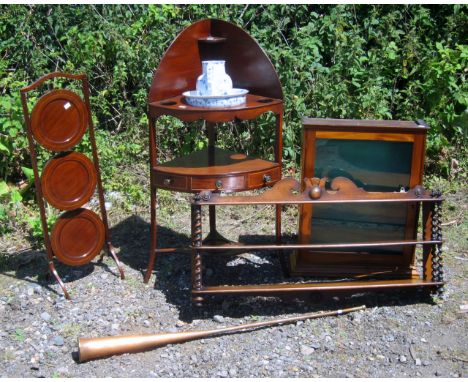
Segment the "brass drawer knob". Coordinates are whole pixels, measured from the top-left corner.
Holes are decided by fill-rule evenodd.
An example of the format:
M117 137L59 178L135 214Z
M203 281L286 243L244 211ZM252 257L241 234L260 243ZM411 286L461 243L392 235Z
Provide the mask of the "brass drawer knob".
M263 182L266 183L267 183L271 182L272 178L271 179L271 175L265 174L263 176Z
M172 180L169 178L165 178L163 182L163 183L165 186L169 186L171 184Z
M221 189L223 186L223 184L221 180L216 180L215 185L215 186L217 189Z

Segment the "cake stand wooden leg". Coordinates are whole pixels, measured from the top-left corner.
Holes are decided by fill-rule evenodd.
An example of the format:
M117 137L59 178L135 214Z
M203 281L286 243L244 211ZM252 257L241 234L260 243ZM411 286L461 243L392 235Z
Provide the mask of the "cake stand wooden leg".
M118 268L120 275L120 277L123 281L125 278L123 267L116 254L115 248L113 246L109 241L107 244L108 253L114 260Z
M49 270L50 272L54 277L60 286L64 293L64 295L67 300L71 300L71 298L63 282L57 272L52 259L49 259L48 264Z
M157 233L156 210L156 194L157 190L151 187L151 216L150 231L151 241L149 259L147 268L146 273L144 277L144 283L148 283L148 282L151 277L155 262L156 258Z

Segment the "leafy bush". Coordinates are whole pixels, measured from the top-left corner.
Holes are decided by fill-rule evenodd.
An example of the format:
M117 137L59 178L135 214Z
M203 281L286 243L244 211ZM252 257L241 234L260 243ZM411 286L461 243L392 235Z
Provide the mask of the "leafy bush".
M428 142L429 168L432 173L448 177L453 175L454 163L458 163L458 172L466 176L466 151L468 94L466 81L468 48L466 38L468 21L466 5L406 5L392 6L372 5L188 5L54 5L6 5L0 7L0 89L2 96L0 102L0 190L27 178L21 168L31 168L18 92L20 88L48 72L56 70L88 74L91 83L92 109L96 122L104 180L110 180L119 166L136 161L148 163L147 140L146 99L153 72L169 44L183 28L200 19L214 17L233 22L251 34L265 50L279 74L285 95L284 158L287 166L296 166L300 161L301 116L341 118L425 119L431 127ZM260 121L243 123L240 127L228 123L220 134L220 145L272 157L272 116L264 116ZM189 129L174 119L166 118L161 121L164 134L160 135L159 148L163 158L169 158L206 145L206 138L200 132L204 127L199 123ZM40 155L41 164L48 157L44 154Z

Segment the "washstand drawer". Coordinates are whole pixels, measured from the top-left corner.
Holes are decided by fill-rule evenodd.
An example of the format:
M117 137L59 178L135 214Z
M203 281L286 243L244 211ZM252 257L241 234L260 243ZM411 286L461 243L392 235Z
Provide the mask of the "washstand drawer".
M195 191L200 190L214 190L233 191L245 189L246 185L245 178L244 176L232 176L228 177L192 177L191 185L191 189Z
M262 171L250 174L249 173L248 180L248 188L254 188L268 186L272 185L281 179L281 171L279 167L264 171Z
M157 187L170 190L180 190L185 191L187 188L187 177L185 176L170 175L161 173L155 173L155 183Z

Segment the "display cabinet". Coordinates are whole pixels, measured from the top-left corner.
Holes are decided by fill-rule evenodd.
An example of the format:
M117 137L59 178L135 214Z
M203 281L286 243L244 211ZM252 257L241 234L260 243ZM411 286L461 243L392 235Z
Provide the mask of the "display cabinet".
M151 219L151 245L148 265L144 279L147 283L151 276L157 253L178 251L178 248L157 248L157 230L156 207L157 190L161 188L172 191L194 193L203 190L209 190L214 192L229 191L244 191L272 185L281 178L282 134L283 112L283 94L277 74L269 59L252 37L240 28L230 23L220 20L208 19L194 23L180 33L167 50L155 72L148 99L150 163ZM275 136L274 161L248 156L243 153L233 152L216 147L216 131L218 123L255 119L268 111L275 115L275 125L271 131ZM202 60L224 60L227 73L236 88L248 89L248 93L244 104L230 107L195 107L188 104L182 93L195 89L198 76L202 73ZM200 120L206 121L208 139L208 147L165 163L159 163L157 149L158 119L163 115L177 118L185 123ZM227 242L216 230L215 206L209 206L210 232L204 242ZM280 241L281 223L280 206L276 207L276 224L277 240Z
M337 177L345 177L367 192L402 192L421 184L424 164L425 142L428 128L423 121L393 121L322 119L305 118L303 134L302 176L327 179L324 187L329 189L331 181ZM305 205L301 207L299 226L299 242L312 244L345 242L350 243L366 240L385 241L411 240L415 238L418 216L418 203L370 204L356 203L347 205ZM330 249L316 249L298 250L291 258L292 275L337 276L363 276L373 274L393 275L396 277L416 275L415 260L415 246L408 245L386 247L364 248L354 246Z

